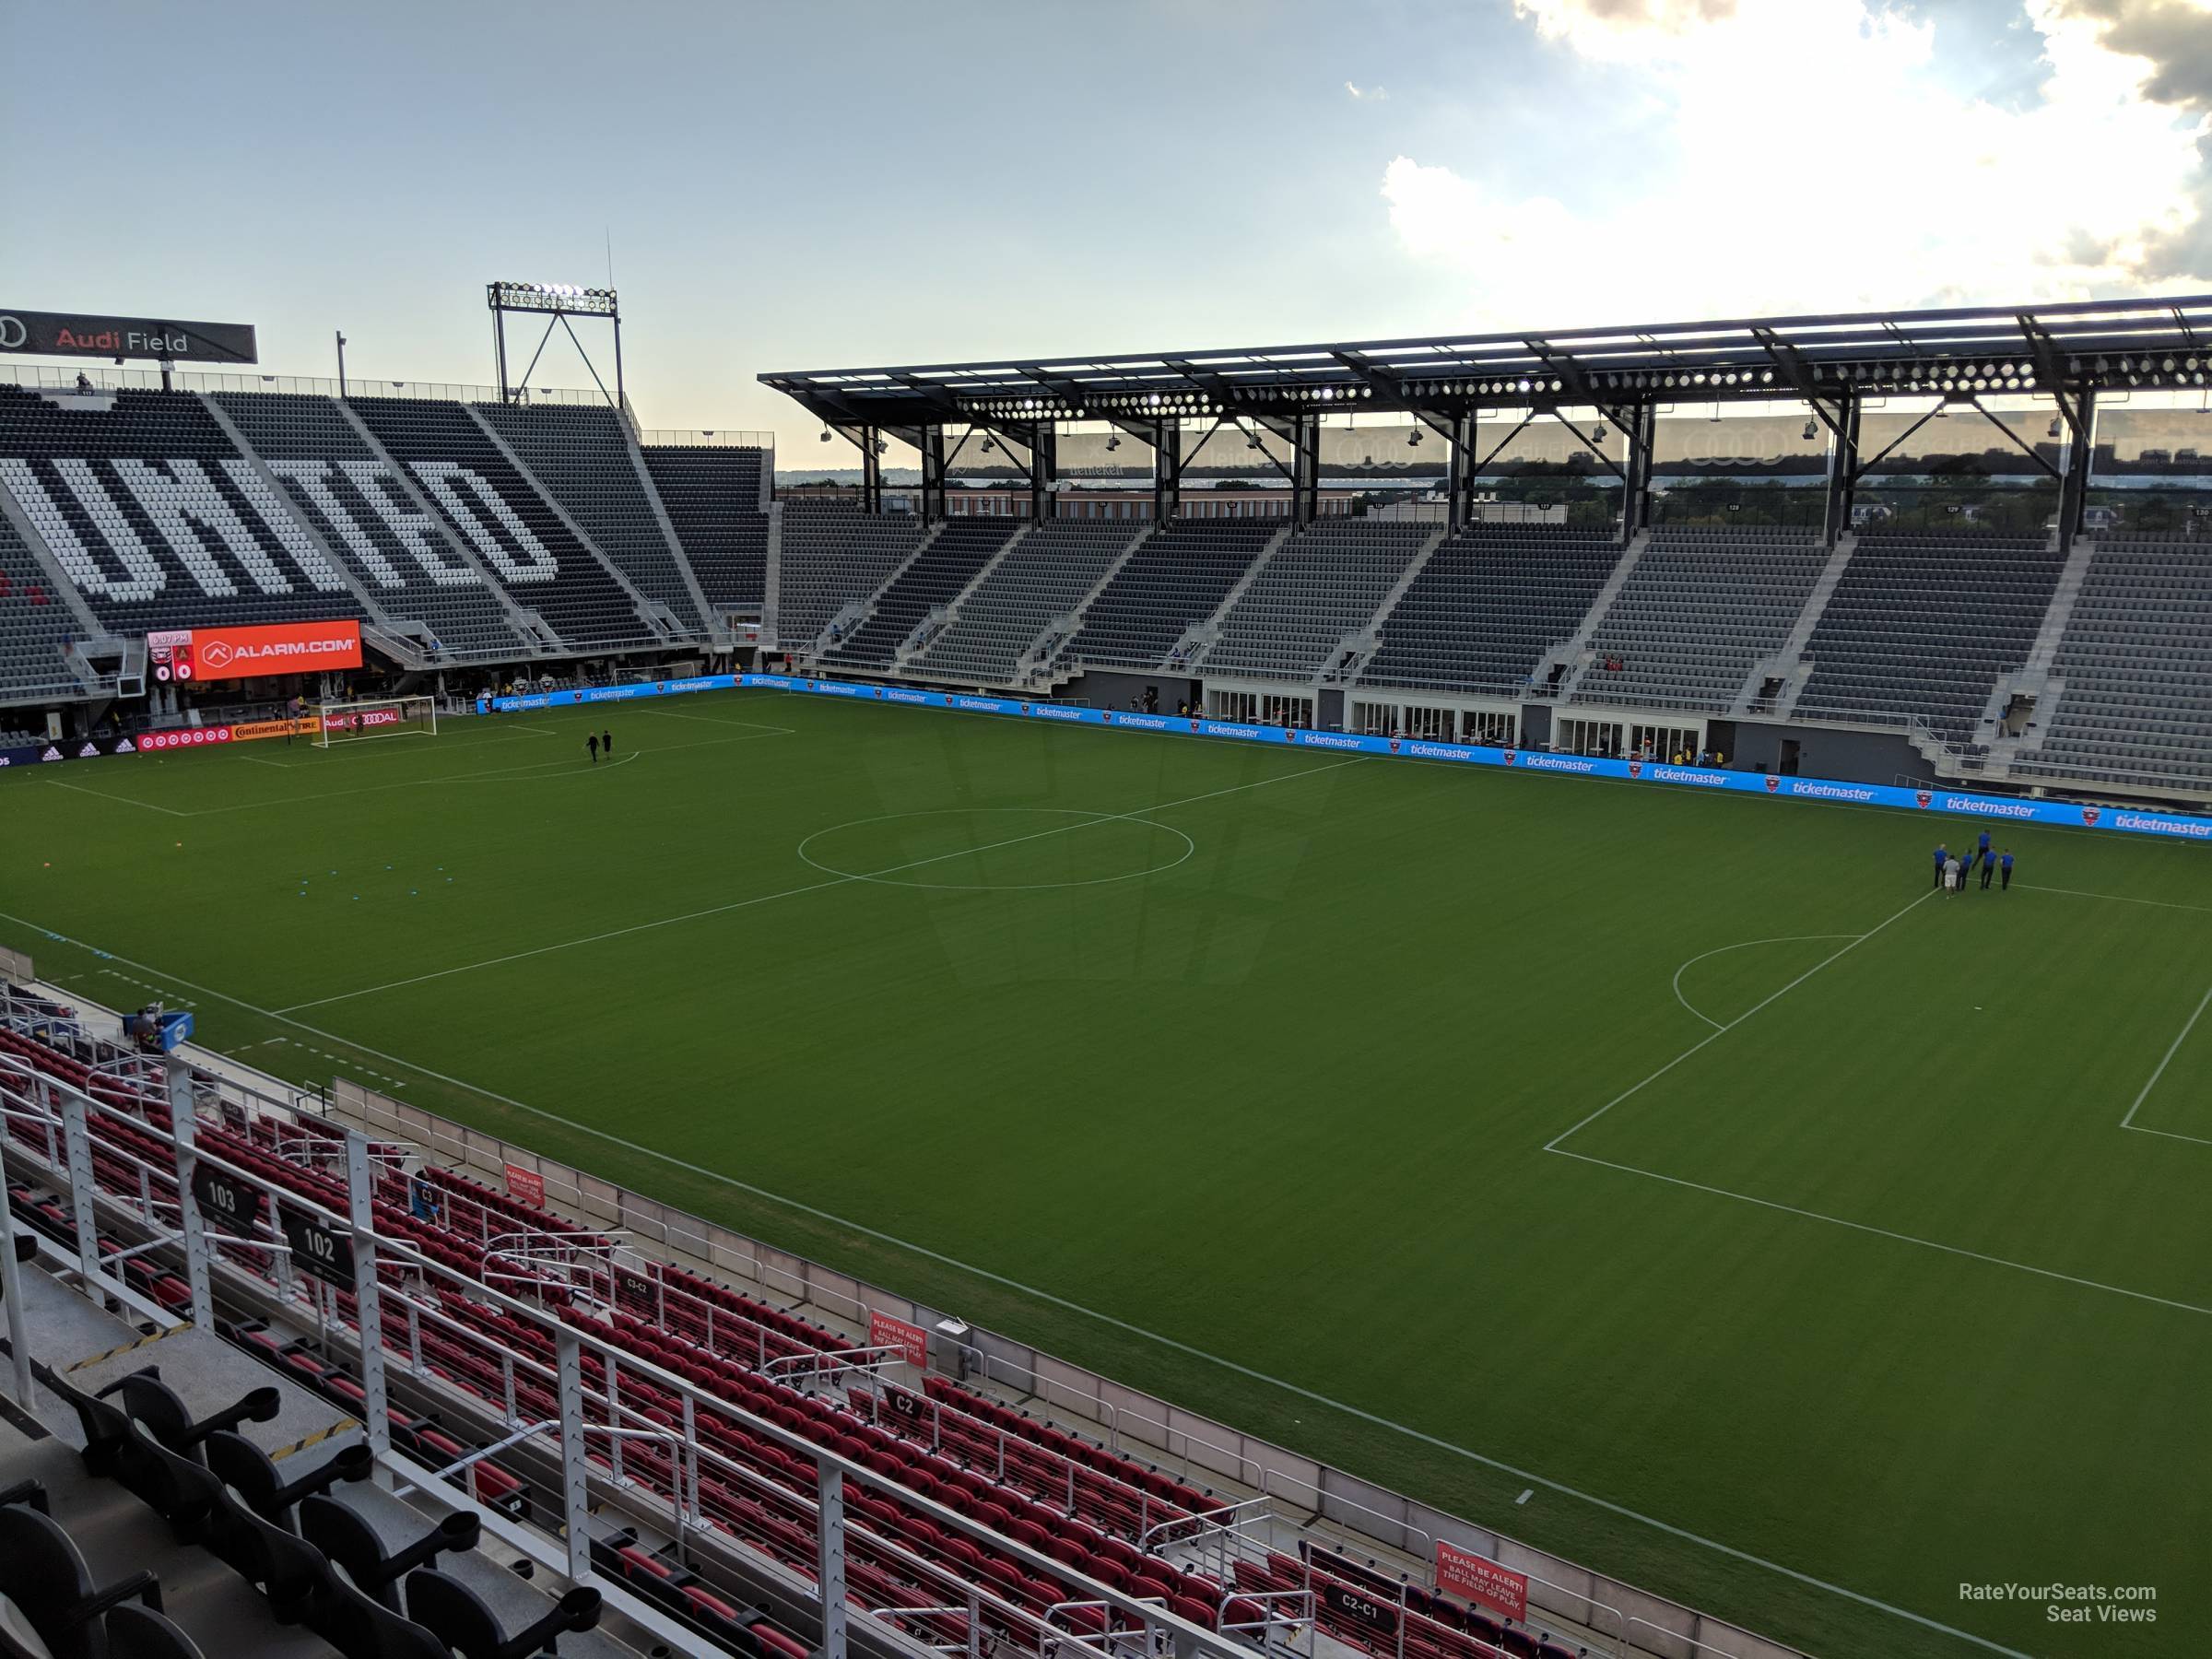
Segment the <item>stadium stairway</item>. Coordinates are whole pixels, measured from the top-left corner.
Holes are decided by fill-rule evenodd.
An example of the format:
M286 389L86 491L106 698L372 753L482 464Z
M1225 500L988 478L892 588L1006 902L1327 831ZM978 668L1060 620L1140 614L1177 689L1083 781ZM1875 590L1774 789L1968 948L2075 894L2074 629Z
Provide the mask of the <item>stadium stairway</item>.
M1593 596L1575 632L1563 647L1547 653L1534 672L1534 677L1543 678L1556 666L1564 668L1557 694L1563 702L1571 692L1574 683L1592 655L1591 640L1604 617L1611 611L1627 582L1632 578L1651 543L1652 532L1648 526L1628 541L1610 568L1606 579Z
M1741 715L1760 712L1785 716L1793 708L1812 669L1806 654L1808 642L1848 565L1858 538L1848 532L1838 538L1790 634L1771 658L1755 665L1733 712ZM1782 684L1770 707L1761 710L1763 688L1771 680Z

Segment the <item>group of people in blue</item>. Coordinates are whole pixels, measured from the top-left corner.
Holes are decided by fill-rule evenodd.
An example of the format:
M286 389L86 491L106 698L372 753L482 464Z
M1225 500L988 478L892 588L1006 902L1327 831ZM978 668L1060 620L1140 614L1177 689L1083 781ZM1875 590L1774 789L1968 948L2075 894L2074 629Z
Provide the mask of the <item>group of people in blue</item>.
M1977 846L1959 853L1953 853L1940 841L1934 851L1934 888L1947 892L1963 891L1978 865L1980 871L1980 886L1985 890L1991 886L1993 876L2000 877L2000 890L2008 890L2014 869L2014 854L2007 849L2000 852L1993 848L1991 833L1986 830L1980 832Z

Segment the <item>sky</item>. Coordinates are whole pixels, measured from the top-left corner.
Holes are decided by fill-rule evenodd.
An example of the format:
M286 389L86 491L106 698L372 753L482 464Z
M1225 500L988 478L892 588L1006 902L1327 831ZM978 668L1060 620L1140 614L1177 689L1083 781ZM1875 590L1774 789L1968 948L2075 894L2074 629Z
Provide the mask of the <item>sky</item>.
M0 305L255 323L266 371L330 375L338 328L355 376L488 383L494 377L486 280L605 283L620 289L630 400L647 428L775 429L786 465L853 460L754 377L766 371L1224 347L1858 309L2212 291L2212 0L931 0L931 4L380 0L374 4L0 0L12 71L0 124ZM530 383L590 383L559 341Z

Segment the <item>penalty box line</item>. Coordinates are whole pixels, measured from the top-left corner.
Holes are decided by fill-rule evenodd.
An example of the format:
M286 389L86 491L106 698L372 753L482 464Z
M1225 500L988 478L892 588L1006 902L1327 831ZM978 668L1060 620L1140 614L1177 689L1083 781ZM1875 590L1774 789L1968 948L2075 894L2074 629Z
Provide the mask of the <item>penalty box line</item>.
M208 987L163 974L176 984L475 1096L658 1163L886 1245L1301 1399L1346 1417L1576 1500L1609 1514L1881 1614L1957 1640L2005 1659L2034 1659L2021 1651L1671 1523L1569 1484L1542 1475L1042 1288L608 1131L473 1084ZM161 974L158 968L109 953L109 959L147 973ZM30 928L40 924L0 912L0 919ZM82 949L97 949L80 940L51 935Z
M1932 888L1758 1003L1694 1044L1546 1144L1542 1150L1592 1165L1776 1211L1995 1266L2202 1316L2212 1317L2212 1307L2184 1301L1983 1253L1569 1149L1561 1143L1908 913L1936 894ZM2211 986L2136 1098L2135 1107L2139 1107L2212 1001ZM2121 1126L2184 1140L2202 1139L2125 1123Z

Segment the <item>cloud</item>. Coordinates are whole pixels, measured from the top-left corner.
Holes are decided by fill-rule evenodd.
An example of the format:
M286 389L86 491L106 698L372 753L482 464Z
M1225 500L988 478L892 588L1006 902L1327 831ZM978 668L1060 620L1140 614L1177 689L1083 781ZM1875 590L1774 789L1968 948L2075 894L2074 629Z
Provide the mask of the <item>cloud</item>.
M2150 66L2141 87L2144 97L2200 114L2212 108L2212 0L2060 0L2055 9L2061 18L2091 24L2104 51L2143 60Z
M1378 85L1364 88L1347 79L1344 84L1347 91L1353 100L1364 101L1387 101L1390 96L1386 88Z
M1890 10L1885 0L1516 0L1516 12L1579 62L1628 70L1657 105L1653 143L1621 159L1632 200L1603 206L1570 193L1518 198L1436 158L1396 157L1381 182L1392 226L1406 253L1468 280L1468 321L1535 326L1843 307L1873 309L2185 287L2212 276L2212 196L2199 140L2212 147L2212 49L2190 44L2212 0L2023 0L2044 42L2046 73L2037 98L2003 109L1946 85L1935 71L1936 24Z

